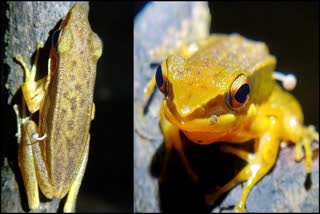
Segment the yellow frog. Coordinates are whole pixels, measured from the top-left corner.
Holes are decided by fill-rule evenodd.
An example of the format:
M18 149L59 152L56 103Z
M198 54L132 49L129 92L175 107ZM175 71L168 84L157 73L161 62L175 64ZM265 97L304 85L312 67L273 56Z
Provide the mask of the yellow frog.
M102 43L100 39L91 29L88 19L88 12L80 5L75 5L64 18L59 29L53 36L48 65L48 75L41 80L35 81L36 71L36 66L38 59L38 52L43 43L38 42L35 60L30 72L20 54L15 57L22 65L25 72L25 81L22 86L23 98L24 96L22 119L19 115L18 106L14 106L18 119L19 164L24 182L30 209L35 209L39 207L39 200L38 185L46 198L62 198L69 193L64 208L64 212L71 212L75 210L76 199L85 170L87 164L90 138L89 130L91 121L94 117L94 110L93 96L96 74L96 64L102 53ZM39 121L37 125L31 117L39 109ZM30 118L25 116L24 99L31 114Z
M253 153L227 145L222 146L222 150L236 155L248 163L233 179L216 192L206 195L206 201L208 205L212 205L221 194L228 191L240 182L246 182L244 186L240 200L235 207L235 211L244 211L247 197L251 189L273 166L277 158L280 142L290 142L295 143L295 160L303 159L302 145L305 151L305 173L312 173L312 151L311 144L313 140L319 141L319 135L312 125L307 127L303 125L303 114L298 101L287 91L295 87L295 79L293 75L284 75L278 72L274 72L276 61L275 57L269 54L268 48L264 43L249 40L237 34L226 35L222 34L214 34L203 40L182 45L176 52L163 61L157 70L155 76L146 88L145 93L148 97L155 83L164 96L160 111L160 124L164 137L166 152L165 161L171 149L177 150L189 174L196 182L197 176L189 164L185 153L180 135L180 131L192 141L199 144L210 144L216 142L227 142L235 144L247 142L253 139L255 144ZM275 79L282 81L285 91L276 83Z

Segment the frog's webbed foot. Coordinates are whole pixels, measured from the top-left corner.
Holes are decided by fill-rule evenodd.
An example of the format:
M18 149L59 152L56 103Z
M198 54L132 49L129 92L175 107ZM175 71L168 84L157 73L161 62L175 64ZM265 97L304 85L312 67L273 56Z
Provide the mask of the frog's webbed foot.
M25 72L25 81L22 86L22 89L23 95L29 110L32 114L38 110L43 99L45 94L45 88L46 77L41 79L37 81L35 81L36 73L36 68L39 56L39 49L43 47L43 43L41 42L37 42L37 47L35 59L33 64L31 68L31 70L29 70L25 62L20 54L16 54L16 59L22 66Z
M305 172L307 173L311 173L312 171L312 145L311 145L314 140L318 142L319 142L319 133L316 131L314 126L311 125L307 127L303 127L303 135L302 139L298 142L296 143L295 150L295 160L298 161L302 160L303 156L304 157L302 149L302 145L304 147L305 153Z

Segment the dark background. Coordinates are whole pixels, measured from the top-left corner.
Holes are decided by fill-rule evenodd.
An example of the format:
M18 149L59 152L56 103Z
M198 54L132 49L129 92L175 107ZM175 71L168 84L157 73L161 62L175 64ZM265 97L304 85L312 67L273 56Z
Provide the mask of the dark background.
M313 124L319 129L319 67L319 2L315 1L295 2L256 2L252 1L248 2L230 1L231 2L215 1L209 3L212 20L210 33L238 33L250 39L266 42L270 51L277 59L277 64L276 69L283 72L295 74L298 80L296 88L291 93L295 96L302 106L305 118L305 124ZM134 9L135 16L143 8L146 3L142 2L136 2Z
M96 107L96 114L91 126L91 137L89 159L87 169L81 186L77 204L78 208L77 211L100 211L131 212L133 209L133 107L132 101L133 97L133 16L132 3L116 3L90 2L89 20L93 31L99 35L103 42L103 54L98 63L94 100Z

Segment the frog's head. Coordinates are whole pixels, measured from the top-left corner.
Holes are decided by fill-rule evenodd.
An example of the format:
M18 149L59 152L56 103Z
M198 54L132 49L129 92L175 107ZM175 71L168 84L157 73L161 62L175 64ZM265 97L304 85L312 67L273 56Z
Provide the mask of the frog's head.
M165 96L164 107L164 112L170 121L186 131L217 131L220 129L225 131L225 128L236 125L240 118L245 118L255 113L255 106L250 98L251 90L249 74L235 66L222 66L211 60L202 59L201 62L195 61L191 58L188 60L176 55L172 55L167 58L156 71L156 82L158 87Z
M59 54L68 54L72 57L77 58L76 51L85 52L91 55L92 60L96 62L100 57L102 53L102 42L98 35L92 31L88 18L88 9L85 5L81 4L75 4L63 19L59 27L59 29L53 32L52 39L52 43L51 56ZM88 41L86 43L82 41Z

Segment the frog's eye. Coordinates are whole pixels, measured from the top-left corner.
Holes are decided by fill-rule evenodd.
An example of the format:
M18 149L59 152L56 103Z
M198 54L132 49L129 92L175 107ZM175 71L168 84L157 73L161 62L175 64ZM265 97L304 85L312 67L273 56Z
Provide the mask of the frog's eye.
M245 75L241 74L234 80L230 88L227 100L228 104L232 109L236 109L241 107L245 104L249 97L250 89L247 78Z
M167 78L165 74L164 75L162 71L161 64L157 69L155 76L157 88L158 87L162 93L166 95L168 91L168 87Z

